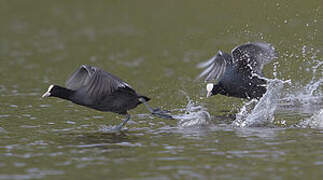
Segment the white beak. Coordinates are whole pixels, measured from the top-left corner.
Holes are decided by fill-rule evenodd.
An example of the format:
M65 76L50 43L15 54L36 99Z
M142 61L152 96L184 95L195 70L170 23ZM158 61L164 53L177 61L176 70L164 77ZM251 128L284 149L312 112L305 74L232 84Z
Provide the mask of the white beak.
M55 86L54 85L50 85L46 93L43 94L42 97L43 98L50 96L52 94L50 93L51 89Z
M214 86L214 84L210 83L208 83L206 87L207 93L207 97L210 97L212 94L212 90Z
M206 96L207 98L211 96L211 91L208 91Z
M42 97L43 98L47 97L51 95L49 92L47 92L43 94Z

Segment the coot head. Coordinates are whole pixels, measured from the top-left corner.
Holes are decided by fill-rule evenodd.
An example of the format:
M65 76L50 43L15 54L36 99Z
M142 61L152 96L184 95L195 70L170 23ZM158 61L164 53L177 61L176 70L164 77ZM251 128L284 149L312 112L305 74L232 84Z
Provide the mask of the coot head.
M68 99L74 92L75 91L71 90L61 87L57 85L50 85L47 91L48 92L45 92L42 96L42 98L51 97L57 97L65 99Z
M205 97L209 97L220 93L223 89L218 84L208 83L206 87L207 92L207 96Z

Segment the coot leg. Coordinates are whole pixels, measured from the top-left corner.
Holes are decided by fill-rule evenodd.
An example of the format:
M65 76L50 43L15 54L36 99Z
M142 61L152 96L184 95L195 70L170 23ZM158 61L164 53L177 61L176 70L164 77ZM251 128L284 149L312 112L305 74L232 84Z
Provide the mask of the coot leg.
M130 119L130 114L126 114L126 119L124 119L122 123L115 127L114 130L119 131L121 131L122 127L126 125L126 124Z
M171 115L167 114L167 111L160 110L159 108L154 109L150 107L146 101L142 98L140 100L151 113L151 114L161 118L168 119L174 119Z

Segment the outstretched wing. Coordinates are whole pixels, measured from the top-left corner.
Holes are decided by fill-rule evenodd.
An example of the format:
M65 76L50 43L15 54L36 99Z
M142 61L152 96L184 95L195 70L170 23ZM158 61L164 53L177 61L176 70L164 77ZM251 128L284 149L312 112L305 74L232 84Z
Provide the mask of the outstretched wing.
M267 43L255 42L257 43L248 43L235 47L232 51L233 62L238 66L238 69L250 69L254 72L260 75L262 75L263 65L267 64L277 57L275 50L275 48L271 45Z
M101 98L112 93L118 89L119 88L125 88L127 87L132 90L131 86L126 83L117 77L103 70L96 67L84 65L82 65L78 70L73 73L66 83L66 87L70 89L75 90L82 88L84 88L89 96L96 98Z
M66 82L65 84L67 88L72 90L76 90L84 86L89 83L90 77L92 77L92 76L95 71L95 70L88 66L84 65L83 65L73 73Z
M205 77L205 81L216 81L220 79L224 73L226 69L227 64L231 64L231 58L229 54L219 51L217 54L210 59L197 65L198 68L204 68L204 71L198 75L197 79L199 79L203 77Z

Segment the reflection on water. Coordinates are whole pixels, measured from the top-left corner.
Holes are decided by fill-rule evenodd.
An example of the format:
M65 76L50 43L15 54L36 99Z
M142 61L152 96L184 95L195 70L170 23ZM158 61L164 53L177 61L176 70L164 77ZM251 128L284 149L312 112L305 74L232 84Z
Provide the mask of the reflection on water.
M319 1L268 2L258 1L250 3L243 1L206 1L181 0L177 1L128 1L105 1L92 3L76 1L49 2L41 1L30 2L0 1L0 24L0 123L0 179L108 179L184 179L286 179L291 178L318 179L322 177L323 154L322 149L322 109L323 105L322 82L322 45L319 31L323 26ZM133 116L124 131L114 134L109 128L120 123L123 117L110 113L97 112L62 100L44 100L39 97L52 81L62 85L70 72L82 64L92 64L117 75L134 86L141 93L153 98L150 102L153 107L170 110L175 120L166 120L152 116L141 106L130 112ZM206 85L193 80L199 72L195 65L219 50L229 51L231 47L247 42L262 41L273 43L280 56L273 64L265 67L264 76L274 79L267 94L259 101L247 101L218 95L211 98L205 98L205 92L201 93Z

